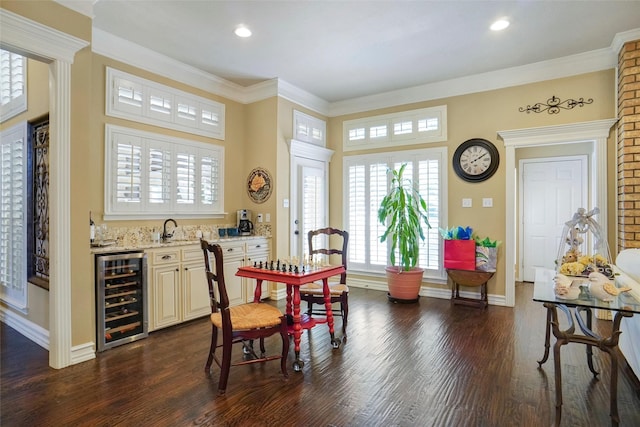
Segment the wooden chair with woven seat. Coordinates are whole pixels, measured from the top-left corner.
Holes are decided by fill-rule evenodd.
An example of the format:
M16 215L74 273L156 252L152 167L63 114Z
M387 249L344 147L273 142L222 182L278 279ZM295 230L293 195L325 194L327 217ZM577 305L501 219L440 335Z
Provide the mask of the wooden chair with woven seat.
M222 248L216 244L209 244L206 240L201 240L201 245L204 255L204 260L211 305L211 320L212 328L211 343L208 357L205 367L205 372L209 374L213 360L221 368L218 389L220 395L225 393L231 366L263 362L280 359L282 375L288 376L286 365L289 346L286 318L276 307L260 302L253 302L230 307L224 277ZM280 334L282 341L282 352L278 355L266 355L264 339L275 334ZM238 343L243 343L243 360L232 361L232 345ZM253 348L253 340L260 340L260 355L258 356ZM211 271L209 253L214 257L215 273ZM216 355L217 347L222 347L222 358ZM218 331L222 331L222 343L218 345ZM217 299L215 286L217 284Z
M347 335L346 331L348 318L348 298L349 290L346 283L347 255L347 250L349 235L347 231L337 229L330 227L308 231L308 240L309 256L313 259L320 254L328 257L332 255L339 255L341 258L341 262L345 269L345 272L341 274L338 282L334 281L329 281L329 287L331 295L331 304L340 303L339 309L332 309L333 316L342 316L342 326L343 338ZM322 283L311 283L300 286L300 292L301 300L307 301L307 314L310 316L315 315L326 315L325 304L323 293ZM332 238L340 238L341 242L332 248L331 242ZM312 306L317 303L321 308L314 310Z

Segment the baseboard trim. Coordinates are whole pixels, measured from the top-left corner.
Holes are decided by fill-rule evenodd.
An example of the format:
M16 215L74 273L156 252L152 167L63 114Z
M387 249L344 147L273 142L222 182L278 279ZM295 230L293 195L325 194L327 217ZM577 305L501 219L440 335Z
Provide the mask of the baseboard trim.
M49 331L10 310L8 310L4 307L0 305L0 320L24 336L43 348L49 351Z

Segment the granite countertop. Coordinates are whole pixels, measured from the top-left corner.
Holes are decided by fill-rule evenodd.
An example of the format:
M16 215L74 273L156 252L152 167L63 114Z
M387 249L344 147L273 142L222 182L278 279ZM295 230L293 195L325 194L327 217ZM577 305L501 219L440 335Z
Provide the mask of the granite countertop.
M118 245L118 243L108 246L90 246L91 253L97 254L118 252L137 251L175 247L194 245L198 245L200 241L198 240L174 240L166 242L156 243L149 241L140 242L136 244L126 245ZM207 240L212 243L223 243L248 240L258 238L269 238L265 236L239 236L219 238L218 237Z

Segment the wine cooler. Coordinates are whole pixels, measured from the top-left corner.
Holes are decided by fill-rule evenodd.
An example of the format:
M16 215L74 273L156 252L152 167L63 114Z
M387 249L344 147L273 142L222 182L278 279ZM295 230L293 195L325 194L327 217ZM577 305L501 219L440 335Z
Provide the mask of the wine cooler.
M99 352L116 346L134 341L148 336L148 314L146 308L146 298L147 284L146 280L147 262L146 254L142 252L131 252L114 254L96 255L96 319L97 329L96 334L97 348Z

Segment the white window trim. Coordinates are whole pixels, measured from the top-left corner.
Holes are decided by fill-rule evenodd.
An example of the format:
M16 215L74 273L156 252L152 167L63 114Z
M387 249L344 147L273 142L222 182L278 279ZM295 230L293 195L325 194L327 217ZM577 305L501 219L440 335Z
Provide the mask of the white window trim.
M412 110L345 121L343 123L343 148L345 152L351 151L396 147L438 142L443 142L447 140L447 105ZM418 132L418 122L422 120L436 118L439 124L438 129L427 131ZM394 134L394 124L402 122L412 122L412 132ZM370 135L370 128L387 127L386 136L374 137ZM350 140L349 131L364 128L364 136L357 140Z
M224 218L224 147L216 145L199 142L118 126L106 124L105 129L105 195L104 199L105 211L104 220L145 219L165 219L169 217L180 218ZM203 205L197 196L195 203L186 208L177 204L173 196L168 205L161 207L147 202L148 171L143 170L141 198L141 203L134 208L124 209L119 207L116 198L117 163L114 164L114 149L115 139L119 136L124 136L141 139L143 165L148 165L148 150L152 147L173 147L175 153L178 146L182 151L195 155L197 165L203 157L208 156L218 159L219 163L218 201L217 205ZM171 159L171 176L175 177L175 154ZM201 182L197 180L195 194L199 195ZM199 177L199 172L196 172L196 179Z
M183 91L115 69L107 67L106 72L106 115L184 132L222 140L225 140L225 105L221 103ZM118 84L119 80L127 80L140 87L142 94L142 103L139 108L134 106L118 102ZM170 101L171 109L166 114L153 111L150 102L150 96L161 96ZM192 123L179 117L177 107L179 102L186 103L196 108L196 119ZM211 111L217 114L219 119L217 125L206 124L202 118L203 111Z
M396 162L401 162L407 158L418 158L426 156L430 158L439 158L440 163L439 174L439 199L440 209L437 221L431 221L431 232L439 233L438 228L447 223L448 211L448 182L447 178L448 162L447 146L424 149L348 156L343 158L343 222L345 229L350 230L349 217L349 190L348 171L350 165L361 160L368 162L386 162L391 166ZM350 260L349 265L350 270L360 274L379 277L384 276L384 267L371 266L367 260L366 266L362 267ZM425 269L424 279L439 283L446 280L446 272L442 261L437 269ZM442 239L438 239L438 259L443 261L443 246ZM387 242L389 251L390 242ZM372 220L377 222L377 217Z
M23 91L21 95L12 99L7 103L0 106L0 123L2 123L26 111L27 111L27 90L28 84L27 80L28 76L27 65L28 62L26 57L22 56L23 83Z

